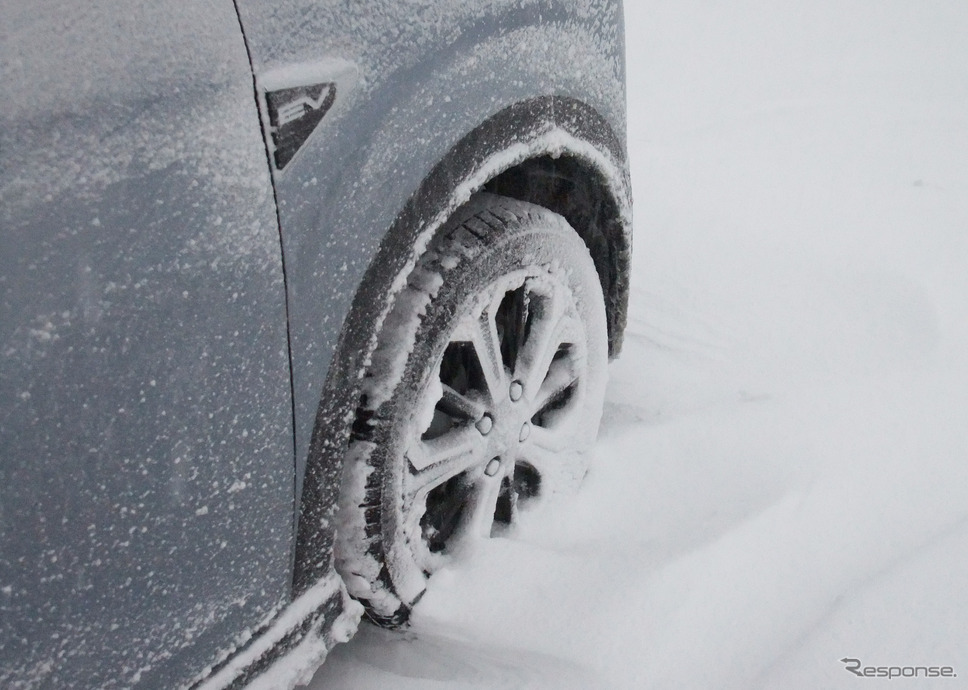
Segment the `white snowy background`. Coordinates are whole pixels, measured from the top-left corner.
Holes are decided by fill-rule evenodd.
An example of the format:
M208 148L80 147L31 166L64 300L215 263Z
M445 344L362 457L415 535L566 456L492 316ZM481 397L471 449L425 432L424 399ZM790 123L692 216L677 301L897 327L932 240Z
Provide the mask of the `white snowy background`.
M388 633L365 625L350 643L336 648L310 684L314 690L397 688L737 688L968 687L968 3L963 0L816 0L796 2L626 0L630 150L636 207L633 289L624 353L613 365L597 458L581 493L551 516L533 516L512 539L490 540L475 557L436 574L408 633ZM957 679L860 679L844 671L843 656L874 666L953 666Z

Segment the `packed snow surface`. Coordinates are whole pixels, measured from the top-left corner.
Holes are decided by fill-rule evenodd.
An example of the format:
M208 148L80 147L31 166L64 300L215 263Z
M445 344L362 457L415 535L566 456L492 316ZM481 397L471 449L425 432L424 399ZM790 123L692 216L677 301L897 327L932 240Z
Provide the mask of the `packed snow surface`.
M436 573L407 633L388 633L365 625L350 643L336 648L310 684L317 690L384 688L748 688L963 687L968 671L968 226L968 4L955 0L766 3L627 1L629 146L637 207L630 319L622 358L614 363L597 456L581 493L550 515L531 514L512 538L489 540L474 556ZM860 679L846 670L845 657L872 667L952 667L955 678Z

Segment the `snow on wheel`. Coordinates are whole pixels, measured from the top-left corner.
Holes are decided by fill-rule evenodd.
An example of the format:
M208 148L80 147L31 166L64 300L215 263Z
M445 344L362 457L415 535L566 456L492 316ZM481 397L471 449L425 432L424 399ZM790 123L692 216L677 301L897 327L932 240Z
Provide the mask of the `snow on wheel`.
M480 194L456 213L418 261L382 327L365 379L344 468L336 562L350 592L364 603L371 618L385 624L402 625L425 588L427 579L446 559L458 556L478 539L505 533L521 511L539 506L552 494L575 489L586 471L585 452L596 437L602 409L607 365L606 317L599 278L585 244L563 218L541 207L490 194Z

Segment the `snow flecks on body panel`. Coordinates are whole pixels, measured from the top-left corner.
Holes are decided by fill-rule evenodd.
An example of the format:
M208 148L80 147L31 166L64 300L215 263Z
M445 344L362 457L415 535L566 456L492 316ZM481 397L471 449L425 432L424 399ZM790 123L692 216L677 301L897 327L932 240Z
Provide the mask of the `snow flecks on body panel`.
M624 124L624 113L615 110L615 105L622 102L620 72L610 57L609 43L598 45L583 26L566 23L560 26L525 26L486 37L486 43L469 43L464 50L428 66L430 74L416 81L411 91L398 94L381 94L394 97L394 109L404 115L394 119L393 128L380 134L370 147L375 153L361 172L360 186L366 190L371 179L392 178L406 159L398 149L418 145L429 160L439 160L467 129L469 123L479 123L509 103L546 95L577 98L600 110L602 115L618 129ZM492 110L481 112L481 92L502 93L502 99L492 99ZM426 128L431 121L434 129Z
M591 24L595 39L611 45L616 39L615 4L606 0L580 0L576 2L543 2L539 0L489 0L473 3L450 0L439 2L380 0L369 2L365 12L347 12L343 6L300 0L281 0L271 4L240 2L243 22L252 27L251 41L257 72L269 68L316 59L320 43L329 46L337 54L360 64L366 73L367 90L381 88L380 80L398 71L412 68L425 59L429 50L441 45L453 45L472 40L499 27L575 19ZM281 36L288 36L288 41L276 40Z
M227 123L248 121L256 116L244 90L228 91L187 91L182 95L188 110L181 109L169 101L147 104L136 112L127 112L125 107L102 100L101 118L58 118L7 122L0 133L5 174L0 181L3 218L8 222L39 201L52 202L69 194L74 204L90 204L90 213L63 230L73 236L85 236L96 230L103 221L94 203L115 188L140 177L175 171L170 188L160 191L155 201L162 218L194 224L198 234L186 242L185 252L208 254L209 267L252 260L260 269L278 260L264 240L273 230L264 210L271 201L268 173L257 129L226 127ZM126 229L132 234L151 232L151 226L135 225ZM256 155L238 156L238 150L252 149Z
M245 51L230 2L195 10L174 2L36 6L22 13L13 2L0 5L3 30L13 29L0 45L0 62L13 90L0 104L0 398L15 401L0 423L0 581L11 593L0 597L0 683L82 684L102 687L167 683L199 666L191 650L231 649L242 631L273 614L288 594L292 518L292 447L283 283L270 181ZM35 21L56 29L48 42L23 26ZM45 662L58 656L72 659L72 677L62 678L66 666ZM14 513L21 529L15 534L6 520Z
M68 0L46 0L28 5L8 0L0 4L0 24L4 29L4 39L0 46L0 58L7 98L0 105L2 119L30 119L39 112L86 114L94 101L127 101L132 93L156 94L184 84L220 85L232 79L237 67L234 43L239 42L238 27L230 3L214 3L204 6L142 0L97 0L79 5Z
M265 194L267 173L264 159L232 155L241 147L261 146L258 128L228 126L254 117L244 46L230 2L202 10L168 2L97 2L80 6L55 0L26 8L8 1L1 6L6 37L0 46L0 66L5 76L6 96L0 104L0 160L4 172L0 184L3 213L10 213L39 199L50 201L67 188L77 200L94 201L108 187L145 171L158 171L183 164L182 176L196 176L198 185L213 177L224 190L238 189L239 199L225 198L224 215L215 207L205 224L213 227L220 215L232 219L232 209L250 207L247 196ZM259 245L238 240L234 250L246 254ZM228 225L220 230L244 240L244 234ZM159 203L178 204L176 199L158 199Z

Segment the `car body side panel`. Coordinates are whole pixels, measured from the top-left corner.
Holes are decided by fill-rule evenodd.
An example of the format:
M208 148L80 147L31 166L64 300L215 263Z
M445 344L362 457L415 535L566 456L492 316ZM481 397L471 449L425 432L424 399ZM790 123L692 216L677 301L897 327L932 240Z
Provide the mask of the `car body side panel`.
M272 191L245 48L231 0L192 4L174 0L22 3L0 0L0 66L5 88L0 115L0 687L178 687L236 647L290 599L293 503L293 453L284 284Z
M437 164L470 133L508 106L550 96L568 97L588 105L610 129L616 166L625 170L624 69L621 4L612 0L448 2L371 0L365 3L315 2L308 0L284 0L269 4L240 0L239 4L256 75L277 74L290 66L324 62L355 67L356 77L304 145L304 150L275 177L289 280L296 426L297 479L303 476L327 371L354 297L389 228ZM554 112L542 112L539 124L554 125ZM470 168L453 171L455 186ZM497 143L480 141L482 148Z

